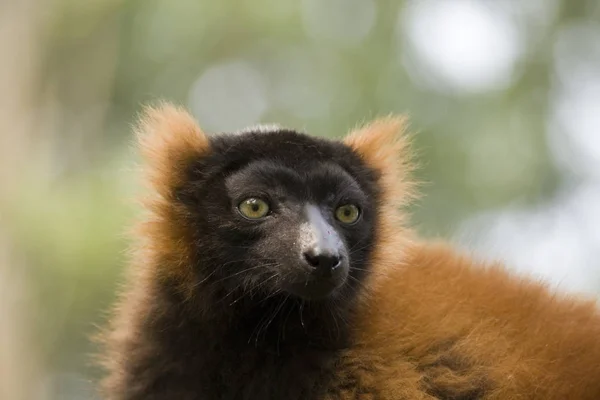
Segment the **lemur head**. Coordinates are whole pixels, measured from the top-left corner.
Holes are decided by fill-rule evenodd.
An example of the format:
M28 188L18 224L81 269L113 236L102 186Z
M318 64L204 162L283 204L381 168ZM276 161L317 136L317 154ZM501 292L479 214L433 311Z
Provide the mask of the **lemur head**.
M140 143L148 164L149 179L157 196L147 203L154 216L144 226L153 260L160 260L155 267L163 277L180 281L191 296L194 290L212 291L226 296L237 291L262 298L280 294L314 302L354 297L376 259L384 260L383 242L402 226L397 208L410 197L410 184L403 178L407 168L397 156L403 151L402 120L391 118L384 119L355 132L342 141L321 139L291 130L278 128L250 129L235 134L205 135L187 113L169 105L147 110L139 129Z

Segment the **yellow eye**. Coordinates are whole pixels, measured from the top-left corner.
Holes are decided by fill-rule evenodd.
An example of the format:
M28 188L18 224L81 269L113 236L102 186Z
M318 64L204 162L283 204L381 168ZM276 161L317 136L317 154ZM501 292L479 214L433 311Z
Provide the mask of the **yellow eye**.
M360 212L357 206L350 204L340 206L336 209L335 214L336 218L341 222L347 224L351 224L357 221L360 215Z
M239 204L238 208L241 214L245 217L249 219L258 219L262 218L268 214L269 210L269 205L264 201L260 199L256 198L248 198Z

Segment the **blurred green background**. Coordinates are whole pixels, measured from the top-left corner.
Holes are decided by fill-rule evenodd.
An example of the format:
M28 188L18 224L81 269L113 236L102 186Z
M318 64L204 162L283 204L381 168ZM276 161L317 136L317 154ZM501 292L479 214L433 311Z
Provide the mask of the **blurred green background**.
M98 370L90 364L90 335L105 318L126 261L127 238L122 234L136 212L129 201L137 191L130 128L142 104L162 98L188 106L209 133L232 130L259 123L275 122L318 135L338 137L362 121L390 112L409 113L421 164L417 177L426 182L423 200L413 207L414 222L425 236L445 236L478 255L504 259L511 267L546 280L567 290L595 295L600 291L600 4L597 0L178 0L173 2L153 0L5 0L0 3L0 271L0 399L91 399Z

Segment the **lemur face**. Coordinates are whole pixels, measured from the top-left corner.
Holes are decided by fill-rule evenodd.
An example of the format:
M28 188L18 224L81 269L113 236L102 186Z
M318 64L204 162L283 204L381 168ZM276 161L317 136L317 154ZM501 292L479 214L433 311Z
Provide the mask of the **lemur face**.
M367 168L353 151L341 143L319 139L292 131L281 130L269 132L248 132L237 135L212 136L210 154L192 165L188 181L177 193L191 215L188 220L195 235L197 258L198 279L206 279L231 291L240 289L253 294L272 295L279 293L313 301L350 296L367 272L374 238L378 197L375 172Z

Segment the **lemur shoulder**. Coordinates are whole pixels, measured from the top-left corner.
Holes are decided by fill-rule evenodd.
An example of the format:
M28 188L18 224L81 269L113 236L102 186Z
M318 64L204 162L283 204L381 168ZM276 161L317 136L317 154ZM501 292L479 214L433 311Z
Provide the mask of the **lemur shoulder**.
M412 157L403 117L382 118L355 130L341 140L321 139L288 129L250 129L240 133L206 135L188 113L179 108L166 104L146 110L136 130L150 194L144 201L147 214L135 229L130 275L103 340L105 344L103 359L108 374L102 384L104 397L111 400L208 399L411 399L579 399L600 400L600 316L595 302L551 291L542 284L511 273L502 264L477 262L448 244L423 241L408 227L404 209L416 192L410 177Z

